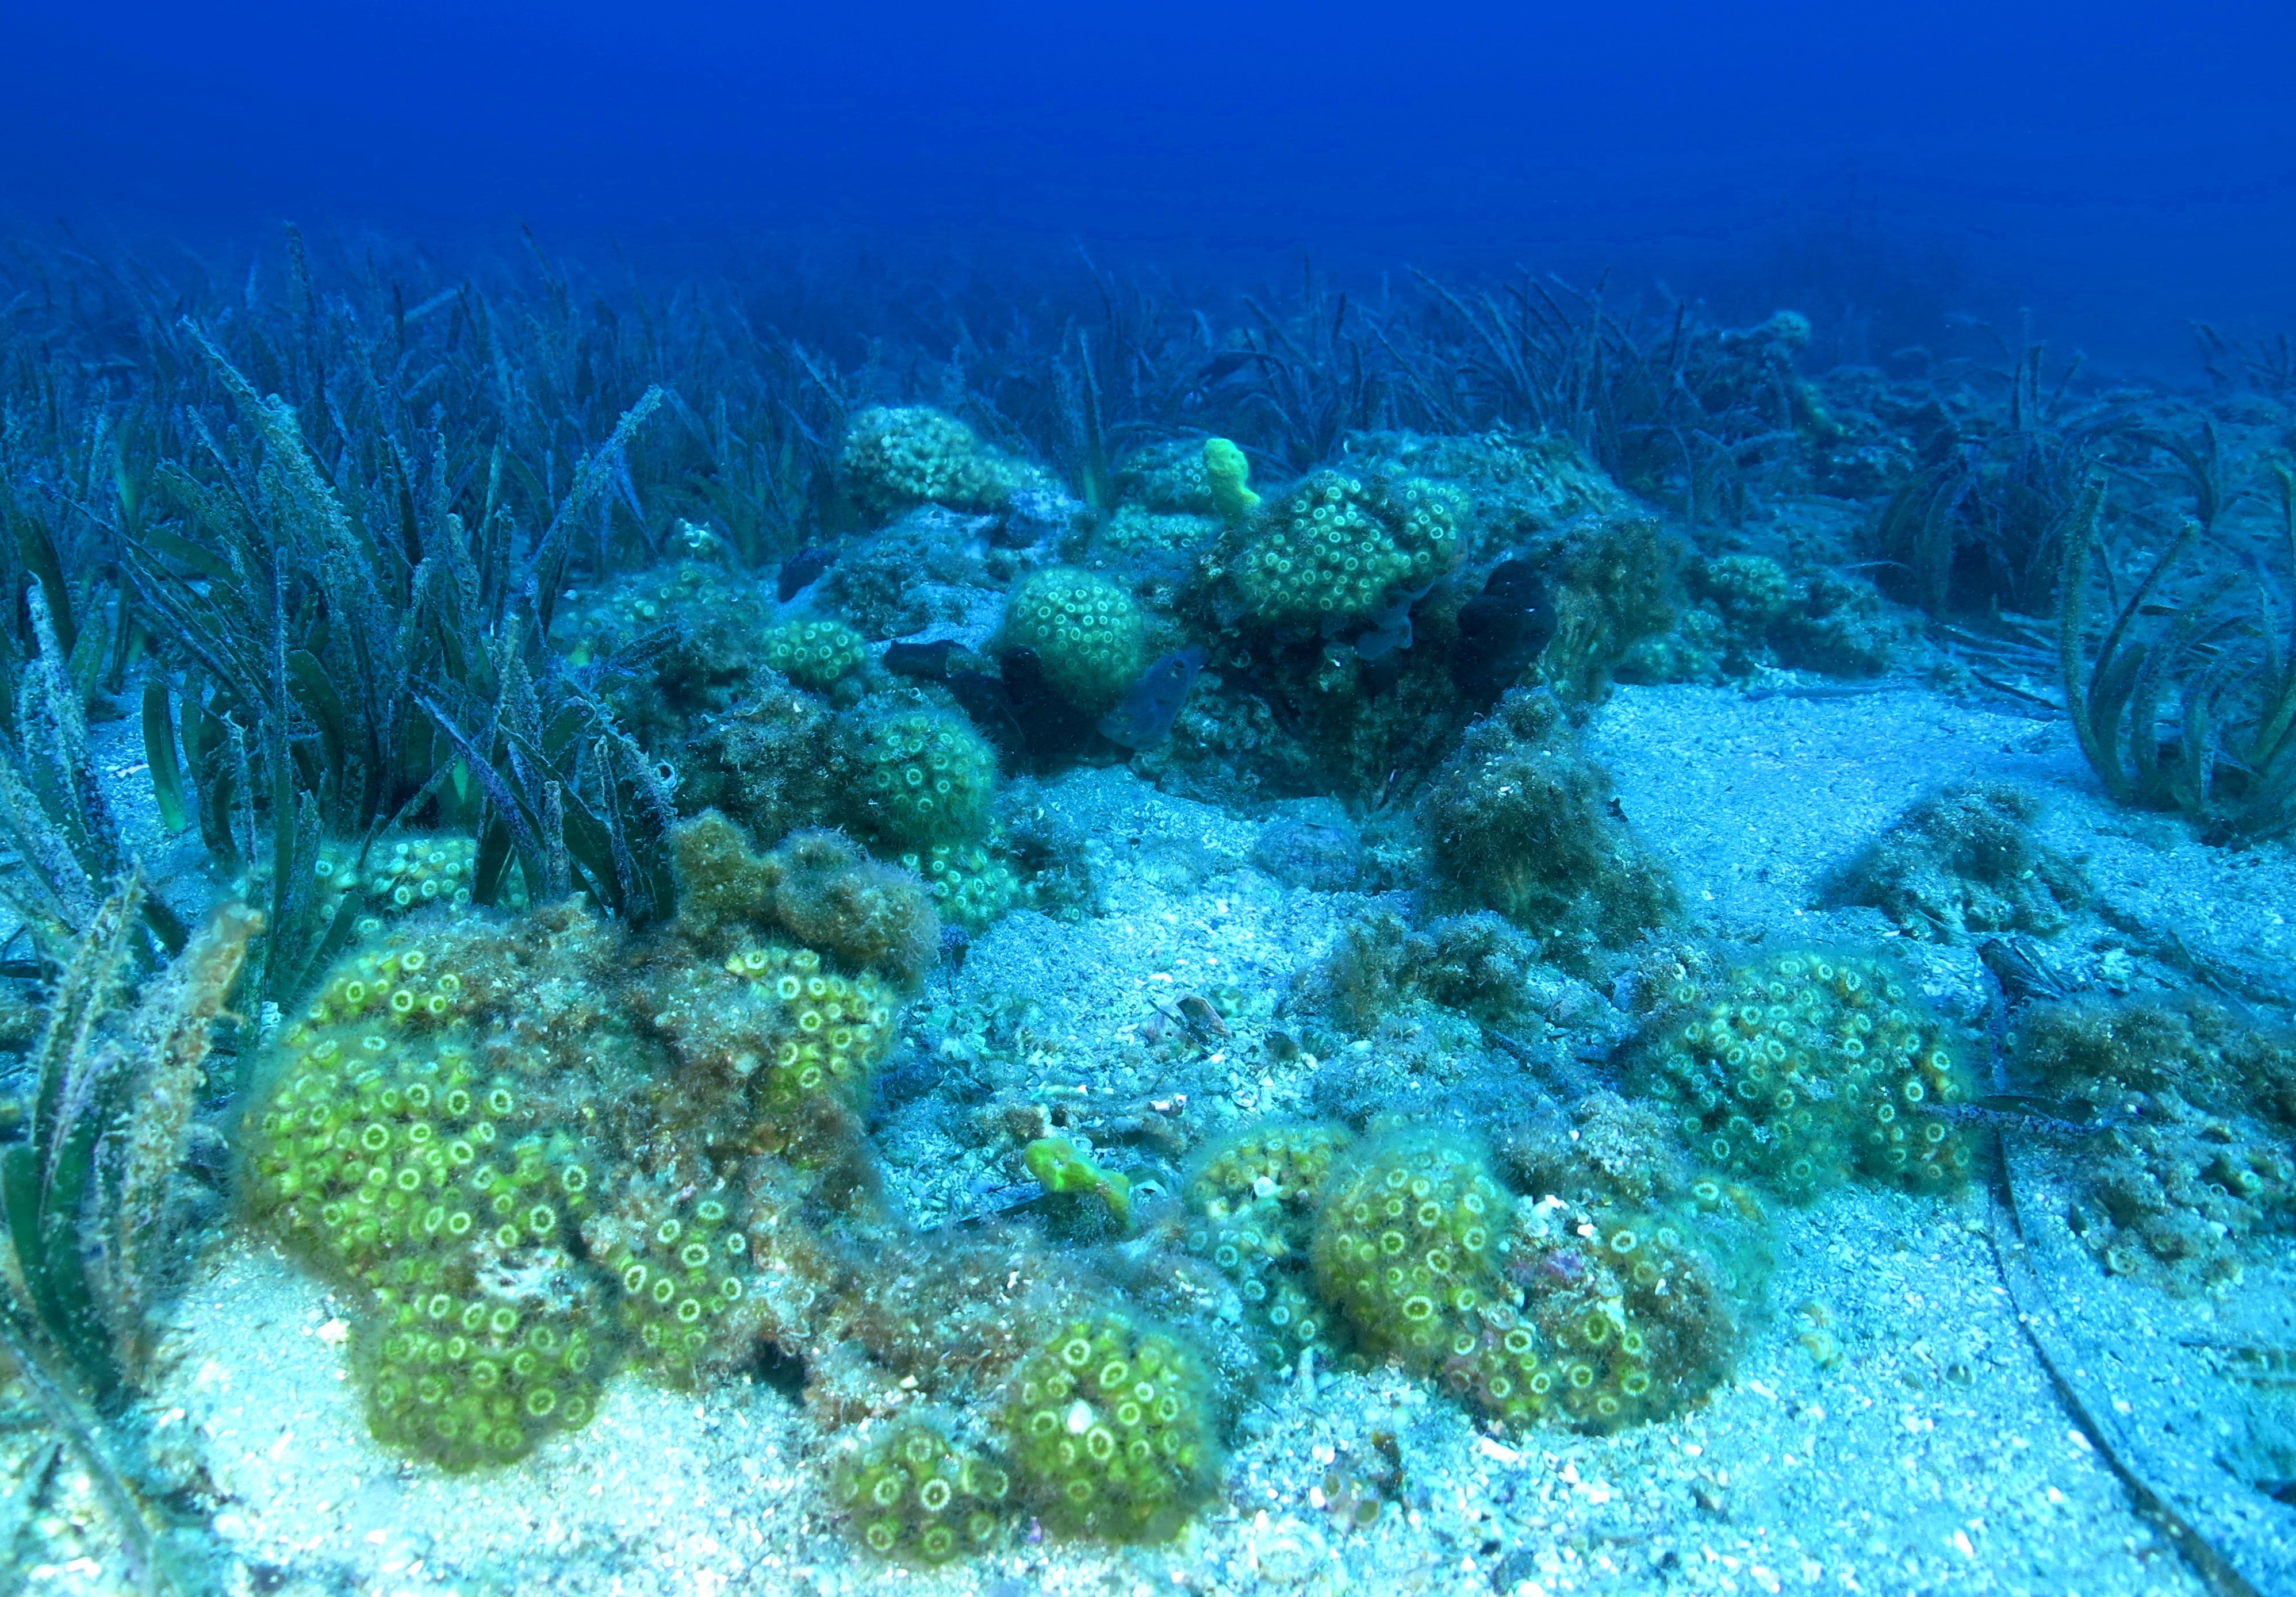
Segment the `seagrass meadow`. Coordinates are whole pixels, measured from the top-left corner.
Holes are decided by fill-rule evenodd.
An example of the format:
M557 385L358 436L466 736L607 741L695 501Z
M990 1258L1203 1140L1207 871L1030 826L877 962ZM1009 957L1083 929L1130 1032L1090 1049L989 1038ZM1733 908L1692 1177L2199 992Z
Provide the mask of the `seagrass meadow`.
M542 250L489 262L289 228L243 258L18 246L0 282L0 1589L42 1593L1692 1592L2273 1593L2296 1590L2296 386L2284 344L2203 335L2183 381L2104 381L2021 336L1841 364L1800 312L1731 326L1691 301L1538 277L1194 291L1095 266L799 269L663 282Z

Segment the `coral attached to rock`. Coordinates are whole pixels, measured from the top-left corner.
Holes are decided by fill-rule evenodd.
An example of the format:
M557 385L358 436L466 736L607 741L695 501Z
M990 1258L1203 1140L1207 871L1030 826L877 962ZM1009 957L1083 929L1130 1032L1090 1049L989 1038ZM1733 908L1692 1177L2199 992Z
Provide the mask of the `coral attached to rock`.
M1357 475L1330 471L1316 472L1250 520L1219 557L1242 612L1261 627L1329 635L1367 621L1405 595L1423 591L1456 567L1462 554L1457 500L1450 491L1419 479Z
M983 442L971 427L942 412L924 406L865 408L851 420L839 463L839 473L848 494L865 517L882 522L918 504L931 503L961 511L994 511L1034 474Z
M729 1224L729 1206L722 1196L638 1205L636 1214L601 1216L584 1230L594 1257L620 1284L619 1318L636 1345L632 1352L675 1384L689 1384L706 1364L728 1362L739 1344L722 1323L737 1315L750 1289L750 1261L746 1235L737 1224Z
M1024 885L1010 864L977 843L943 843L900 853L898 864L922 880L942 921L976 934L997 920L1024 897Z
M477 848L473 839L458 836L405 836L370 849L363 871L354 850L332 846L324 849L313 867L325 905L336 909L347 901L353 906L355 930L361 936L373 936L387 920L441 904L458 908L470 906L474 885Z
M1112 1309L1070 1318L1021 1362L1011 1380L1004 1426L1023 1497L1051 1529L1120 1542L1157 1541L1170 1535L1210 1492L1221 1464L1212 1421L1210 1381L1200 1358L1175 1338Z
M1192 1251L1210 1260L1234 1282L1248 1318L1261 1333L1261 1355L1275 1369L1289 1368L1304 1352L1318 1351L1327 1358L1335 1344L1332 1322L1316 1296L1309 1255L1327 1176L1353 1138L1339 1126L1255 1124L1218 1140L1199 1153L1185 1192L1193 1218L1185 1237Z
M1032 575L1010 598L1004 618L1002 643L1004 650L1029 649L1038 656L1046 682L1078 709L1097 717L1111 708L1148 664L1145 618L1137 602L1121 586L1093 572L1055 568Z
M592 1174L570 1142L539 1125L531 1098L480 1065L463 1020L470 1002L462 970L418 944L355 954L337 964L303 1014L281 1030L248 1129L246 1192L251 1208L313 1264L372 1296L360 1339L370 1418L378 1437L459 1469L516 1459L547 1431L583 1422L593 1410L603 1363L590 1333L561 1306L517 1284L570 1276L575 1225L589 1200Z
M804 687L824 692L860 667L867 658L867 643L857 631L840 621L827 618L787 622L767 630L758 640L765 664Z
M867 1445L854 1448L838 1461L832 1476L832 1497L864 1548L890 1562L932 1567L995 1545L1013 1488L1009 1473L996 1463L954 1444L939 1425L910 1418L896 1423Z
M996 775L995 751L965 719L947 713L922 708L878 713L849 725L841 748L853 780L846 799L854 821L876 840L897 848L978 840L987 831Z
M1697 1158L1727 1172L1759 1176L1790 1197L1802 1199L1852 1174L1931 1194L1957 1189L1970 1172L1972 1145L1959 1124L1939 1113L1974 1098L1974 1080L1937 1019L1888 962L1857 955L1810 951L1775 956L1738 968L1718 983L1684 980L1646 1028L1637 1051L1636 1076L1641 1089L1672 1113Z
M1392 1134L1365 1144L1330 1179L1312 1247L1316 1279L1323 1296L1341 1308L1362 1346L1422 1374L1433 1373L1499 1288L1499 1243L1512 1210L1509 1199L1488 1173L1479 1149L1432 1131Z
M1523 1295L1524 1320L1546 1354L1539 1368L1526 1372L1501 1334L1497 1366L1472 1355L1446 1369L1472 1385L1482 1408L1518 1423L1550 1414L1580 1429L1602 1431L1670 1414L1699 1399L1727 1372L1739 1344L1740 1317L1731 1288L1684 1217L1626 1209L1581 1208L1550 1199L1529 1210L1507 1238L1504 1268Z
M931 894L913 871L873 861L840 832L816 830L795 832L768 854L756 854L740 828L721 815L708 811L671 829L671 857L678 894L677 928L699 947L718 956L756 943L761 934L779 933L833 956L848 969L878 972L904 987L917 981L938 951L938 923Z

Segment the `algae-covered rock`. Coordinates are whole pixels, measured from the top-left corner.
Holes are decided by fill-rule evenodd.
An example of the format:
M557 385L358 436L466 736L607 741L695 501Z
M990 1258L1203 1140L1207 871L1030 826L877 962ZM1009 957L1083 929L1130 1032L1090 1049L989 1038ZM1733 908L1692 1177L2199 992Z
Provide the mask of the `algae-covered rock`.
M1545 691L1515 690L1469 732L1426 797L1421 815L1431 870L1431 898L1439 907L1493 909L1538 939L1544 957L1574 970L1590 967L1602 949L1617 949L1675 913L1676 891L1663 865L1643 849L1626 823L1611 812L1608 775L1578 749L1556 696Z
M2245 1025L2215 1004L2083 1001L2037 1008L2018 1020L2013 1054L2020 1075L2048 1095L2076 1106L2101 1128L2071 1167L2078 1191L2070 1223L2108 1271L2183 1292L2225 1290L2237 1282L2261 1238L2296 1228L2296 1038Z
M1914 938L1963 945L1983 934L2017 931L2048 937L2064 930L2073 912L2089 901L2090 889L2079 865L2037 839L2032 827L2040 814L2039 801L2024 790L1999 783L1972 782L1954 785L1917 803L1830 882L1826 895L1833 901L1876 906Z

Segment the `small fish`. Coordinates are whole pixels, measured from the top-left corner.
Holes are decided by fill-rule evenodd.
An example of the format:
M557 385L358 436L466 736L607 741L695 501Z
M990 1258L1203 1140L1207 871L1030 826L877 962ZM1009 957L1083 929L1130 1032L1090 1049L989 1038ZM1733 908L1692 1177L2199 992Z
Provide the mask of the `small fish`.
M969 1226L992 1218L1039 1200L1046 1194L1044 1187L1033 1179L974 1192L972 1207L923 1227L928 1232L938 1232Z
M809 546L783 564L779 571L776 586L777 599L785 603L823 576L833 561L830 552L817 546Z
M951 923L944 923L940 929L940 952L945 962L953 968L962 968L969 953L971 942L970 935L964 927Z
M922 643L898 642L889 643L882 659L887 670L895 674L929 681L945 681L948 676L950 658L960 647L956 639L945 638Z
M1423 588L1414 594L1405 594L1392 603L1373 613L1369 625L1356 638L1354 646L1358 656L1366 661L1377 659L1394 651L1408 650L1414 642L1411 613L1412 607L1427 590Z
M1191 645L1152 662L1128 692L1116 708L1096 724L1101 733L1118 744L1136 751L1153 748L1166 740L1208 658L1202 647Z
M1239 351L1227 351L1216 356L1201 369L1198 374L1198 381L1207 386L1221 381L1257 358L1252 353Z
M1960 1124L1989 1126L2024 1133L2052 1140L2086 1139L2109 1132L2120 1121L2118 1118L2083 1122L2068 1119L2060 1113L2046 1112L2062 1107L2020 1093L1988 1094L1973 1102L1962 1104L1923 1104L1914 1110L1915 1114Z
M2038 945L2029 937L2016 935L2007 938L1994 937L1982 939L1977 946L1980 961L2000 986L2005 997L2013 1004L2033 999L2060 1000L2070 995L2071 988L2052 970Z

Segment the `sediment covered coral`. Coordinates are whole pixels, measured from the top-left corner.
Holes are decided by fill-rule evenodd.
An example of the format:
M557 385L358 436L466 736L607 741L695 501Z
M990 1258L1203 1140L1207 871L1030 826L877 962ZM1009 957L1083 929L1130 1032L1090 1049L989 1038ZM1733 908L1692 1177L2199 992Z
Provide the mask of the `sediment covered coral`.
M1206 461L1206 445L1183 438L1145 446L1132 452L1117 464L1113 485L1119 500L1131 502L1155 514L1211 517L1218 513Z
M1757 1175L1790 1198L1803 1199L1852 1175L1935 1194L1956 1190L1971 1172L1973 1147L1959 1123L1933 1111L1967 1103L1977 1094L1973 1078L1945 1026L1889 962L1858 954L1811 952L1779 955L1738 967L1718 981L1682 980L1637 1043L1633 1074L1638 1087L1672 1114L1696 1157L1727 1173Z
M601 667L605 692L625 728L650 750L672 754L701 717L726 710L737 701L764 663L758 643L773 612L772 595L749 578L712 563L686 561L663 570L632 575L578 594L562 606L552 627L570 666Z

